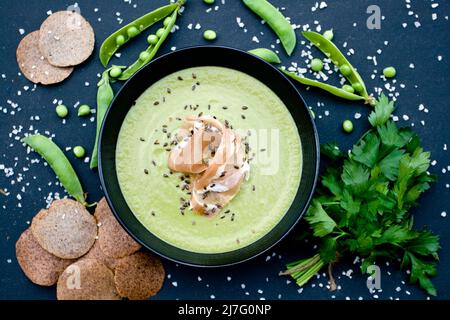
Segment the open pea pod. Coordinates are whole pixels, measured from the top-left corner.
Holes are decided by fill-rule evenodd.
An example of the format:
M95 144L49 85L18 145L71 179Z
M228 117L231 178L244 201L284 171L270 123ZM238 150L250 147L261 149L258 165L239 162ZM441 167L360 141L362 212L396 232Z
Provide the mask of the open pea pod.
M359 93L367 100L370 98L363 80L359 73L357 71L347 59L343 53L337 48L335 44L326 38L322 35L316 32L311 31L307 31L302 33L304 37L310 41L329 58L336 66L340 67L346 65L350 68L351 72L345 76L349 82L353 85L359 83L363 89Z
M159 49L170 33L176 22L177 17L179 10L178 8L172 13L170 23L164 28L164 32L161 36L158 41L155 45L151 45L143 52L142 52L137 60L125 70L119 78L121 81L127 80L139 70L150 62L154 57Z
M355 101L362 100L367 100L362 96L358 95L349 92L337 87L308 78L296 75L295 73L286 71L287 70L280 69L284 74L297 81L305 85L316 87L326 91L336 96L349 100Z
M100 49L99 58L104 67L106 67L109 61L119 48L128 42L133 38L157 22L163 19L169 15L175 10L183 5L187 0L178 0L177 2L159 8L146 14L121 28L109 36L103 43Z
M46 137L38 134L25 137L22 141L45 159L52 169L67 192L79 202L85 206L87 206L83 189L76 173L69 161L63 152L53 141Z

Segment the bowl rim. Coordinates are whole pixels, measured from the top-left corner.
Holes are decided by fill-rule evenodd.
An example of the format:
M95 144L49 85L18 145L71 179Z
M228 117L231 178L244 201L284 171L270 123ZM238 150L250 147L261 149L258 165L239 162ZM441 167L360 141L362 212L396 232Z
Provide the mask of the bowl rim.
M98 153L98 171L102 189L108 204L116 219L124 230L137 242L144 248L160 256L173 262L192 267L205 268L217 268L231 266L246 262L264 254L282 241L295 227L307 211L315 192L319 176L320 156L320 145L318 131L313 116L308 109L308 119L312 126L315 146L315 157L316 157L314 174L311 188L309 189L309 193L305 201L304 207L292 223L277 240L273 241L270 245L250 256L240 260L227 263L213 264L201 264L183 261L170 256L155 249L132 232L128 226L117 212L113 204L112 198L106 186L106 181L103 169L102 152L101 153L103 137L107 119L116 100L129 84L132 80L145 70L152 67L152 65L174 54L183 54L183 52L188 52L192 50L200 50L203 48L211 48L221 50L233 51L239 54L243 54L248 55L267 65L278 73L280 77L284 78L305 108L308 108L306 103L303 97L290 79L276 67L268 62L246 51L228 46L216 45L196 45L182 48L164 54L156 58L139 70L132 76L119 88L105 113L101 126L99 134ZM215 253L200 253L192 252L198 254L212 255ZM158 240L165 242L163 239ZM153 233L147 229L148 232ZM285 214L290 210L288 209Z

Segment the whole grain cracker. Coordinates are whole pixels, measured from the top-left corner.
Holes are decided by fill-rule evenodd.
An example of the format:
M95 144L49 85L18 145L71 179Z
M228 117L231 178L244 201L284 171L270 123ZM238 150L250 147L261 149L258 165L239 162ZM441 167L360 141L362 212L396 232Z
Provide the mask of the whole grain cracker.
M97 235L97 225L95 219L86 209L83 205L76 201L69 199L55 200L48 210L42 210L32 219L31 229L33 234L37 241L44 249L60 258L67 259L72 259L80 257L87 253L94 243Z
M117 293L114 282L114 277L113 272L100 261L93 259L82 259L67 267L58 279L57 286L57 300L120 300L120 297Z
M40 83L46 85L55 84L61 82L71 75L73 68L71 67L57 67L50 64L40 51L39 46L39 31L34 31L24 37L19 44L17 48L16 55L18 65L22 73L26 78L34 83L38 84Z
M74 262L73 260L61 259L48 252L40 246L34 237L29 227L22 234L16 242L16 255L19 265L27 277L34 283L43 286L51 286L57 283L59 277L66 268L69 265Z
M102 198L99 202L95 211L95 216L99 225L98 241L103 252L108 256L115 258L120 258L131 255L142 247L135 241L131 237L121 226L114 216L105 198Z
M40 50L49 63L55 66L62 67L75 66L85 61L92 53L94 49L95 37L93 29L87 20L76 12L68 11L60 11L52 14L42 23L40 30L39 46Z
M116 266L114 279L119 295L130 300L145 300L155 295L162 287L165 276L164 268L160 259L146 252L138 252L130 256L121 259Z

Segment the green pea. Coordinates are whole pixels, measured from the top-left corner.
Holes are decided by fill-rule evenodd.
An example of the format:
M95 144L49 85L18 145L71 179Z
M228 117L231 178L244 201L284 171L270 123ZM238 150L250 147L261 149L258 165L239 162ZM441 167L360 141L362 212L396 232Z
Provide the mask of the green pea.
M353 125L352 121L348 120L345 120L342 125L343 129L346 133L351 133L353 130Z
M315 58L316 59L312 59L311 64L311 69L315 72L319 72L323 70L323 63L321 59Z
M357 82L355 83L353 83L352 86L355 91L359 93L363 92L364 90L364 89L361 83Z
M124 36L122 35L118 35L116 38L116 42L117 46L120 46L124 44L126 40Z
M345 64L344 64L340 67L340 71L342 75L346 76L346 77L351 75L352 71L349 65Z
M140 32L137 27L133 26L131 26L131 27L127 29L127 35L131 38L135 37L140 34Z
M342 86L342 89L350 93L354 93L355 91L353 87L349 85L346 84Z
M210 4L208 5L214 4L215 0L204 0L202 1L206 4Z
M146 61L150 58L150 54L148 52L144 51L140 53L139 58L142 61Z
M120 76L122 73L122 69L119 67L112 67L109 72L109 74L112 78L116 78Z
M163 28L161 28L157 30L156 35L158 38L161 38L163 35L165 31L165 29Z
M156 45L158 42L159 38L158 36L154 34L150 34L147 39L148 44L152 45Z
M81 117L87 116L91 114L91 109L89 105L84 104L82 105L78 108L78 116Z
M84 157L86 153L84 148L81 146L77 146L73 148L73 152L76 157L78 158L82 158Z
M329 29L331 30L326 30L323 34L323 35L327 40L332 41L332 40L334 37L333 29Z
M55 110L57 115L61 118L65 118L68 114L68 108L64 105L61 104L57 106Z
M172 20L170 16L166 18L165 18L163 22L164 27L166 27L170 25L171 21Z
M87 204L85 200L85 194L78 177L72 166L63 151L50 139L44 136L38 135L30 135L24 138L22 141L43 157L51 167L61 183L70 195L71 195L79 202L86 206Z
M206 30L203 35L204 39L210 41L212 41L216 39L217 35L215 31L211 30Z
M387 78L392 78L396 76L396 69L393 67L388 67L383 70L384 77L385 76Z

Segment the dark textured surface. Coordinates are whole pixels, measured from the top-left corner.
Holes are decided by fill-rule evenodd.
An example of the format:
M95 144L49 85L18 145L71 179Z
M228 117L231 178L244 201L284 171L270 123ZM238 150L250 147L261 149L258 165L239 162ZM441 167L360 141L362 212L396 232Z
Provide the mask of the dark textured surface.
M103 70L97 58L99 44L105 37L119 26L116 13L120 11L120 18L129 21L156 7L165 4L166 0L142 1L78 1L82 13L92 24L96 33L97 44L95 54L84 64L76 68L72 76L60 86L34 88L24 77L19 76L14 52L21 37L19 30L23 28L26 33L38 29L48 10L63 10L71 3L63 1L10 1L0 0L0 7L3 18L3 39L0 45L0 57L2 64L0 83L0 187L8 190L9 196L0 195L0 299L55 299L55 289L35 286L23 276L15 258L14 243L33 216L46 204L45 200L50 192L63 193L50 169L40 164L30 164L35 155L27 157L25 148L16 140L33 126L33 130L55 134L55 141L62 147L82 145L91 150L95 128L89 119L79 119L72 107L77 101L95 106L96 74ZM450 212L449 166L450 156L444 145L450 143L448 127L449 99L450 45L448 37L450 6L447 1L411 0L411 8L406 8L406 1L328 1L326 9L311 11L316 1L293 1L273 0L274 4L287 7L285 13L297 24L308 24L315 29L315 20L325 29L334 28L336 44L341 47L345 42L356 52L349 58L360 71L370 91L386 85L380 77L371 78L374 68L380 73L384 66L394 65L398 72L396 90L399 94L397 113L401 124L414 126L423 139L424 146L431 151L436 164L430 170L439 175L439 182L422 198L420 208L415 210L417 226L427 225L442 237L441 259L438 276L434 280L441 298L450 299L450 251L449 218L440 217L443 211ZM326 289L327 280L322 276L308 284L300 294L296 285L277 275L287 261L308 256L311 245L296 242L291 236L275 247L269 260L264 256L236 267L216 269L203 269L184 267L165 261L168 277L158 299L244 299L248 298L285 299L378 298L423 299L427 296L416 287L403 284L407 279L405 273L397 271L397 266L380 263L382 293L370 294L353 259L340 263L335 270L340 290L332 293ZM215 29L219 34L215 44L231 46L246 50L275 43L275 35L237 0L227 0L225 5L216 0L219 10L206 13L207 6L200 0L191 0L179 22L181 31L172 35L159 54L169 51L174 45L178 48L206 43L201 34L207 28ZM309 91L299 87L306 101L316 111L316 120L321 141L337 140L344 148L348 147L368 128L366 119L369 109L365 106L336 99L316 90ZM97 174L89 170L88 165L68 154L92 200L97 200L102 196ZM371 4L379 5L384 16L380 30L368 30L365 23L367 18L366 9ZM145 36L125 49L119 63L128 64L145 46ZM53 99L62 99L70 108L71 113L65 125L55 116ZM345 136L339 127L344 119L353 117L356 112L363 114L359 120L354 120L355 132ZM291 58L287 58L281 49L280 54L286 67L292 60L305 67L304 59L299 55L303 47L299 45ZM236 17L241 17L248 32L237 26ZM202 30L189 30L187 26L199 22ZM375 66L367 56L376 56L379 66ZM350 279L341 273L353 269ZM430 112L418 111L422 103ZM255 34L261 43L251 42ZM437 20L432 20L432 13L437 13ZM436 8L432 8L432 3L440 3ZM420 21L420 27L415 26L414 21ZM21 127L21 133L13 132Z

